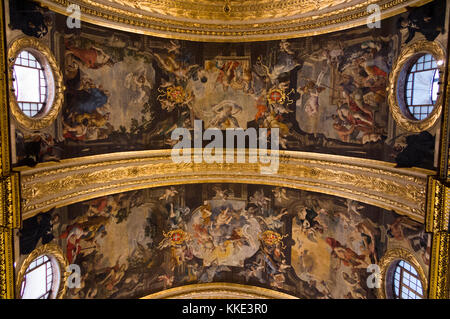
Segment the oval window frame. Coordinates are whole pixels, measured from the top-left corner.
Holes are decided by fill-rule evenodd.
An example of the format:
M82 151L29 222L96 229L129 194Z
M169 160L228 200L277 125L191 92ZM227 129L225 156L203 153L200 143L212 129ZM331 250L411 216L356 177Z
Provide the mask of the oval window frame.
M40 256L45 255L50 259L53 264L57 264L59 268L58 270L59 274L59 286L57 292L52 295L53 297L48 299L62 299L66 292L67 287L66 283L69 274L66 270L69 264L68 261L60 247L54 244L47 244L37 248L30 253L22 263L19 270L17 274L16 293L16 298L21 300L21 292L22 284L26 271L32 262Z
M10 109L14 117L20 125L27 129L33 130L37 130L45 128L51 125L57 117L62 107L64 99L64 87L62 74L57 62L50 49L38 40L30 37L24 37L16 40L10 45L8 52L8 63L9 93L9 99ZM28 51L35 56L43 68L47 81L47 91L46 106L41 115L30 117L22 111L17 101L14 89L13 80L13 69L17 56L23 51Z
M402 248L388 250L382 258L379 263L381 280L381 284L377 291L377 297L380 299L393 299L394 293L393 285L394 283L394 275L396 267L401 260L407 261L410 265L414 267L418 274L422 285L423 293L423 299L427 299L428 294L428 284L424 269L422 265L418 261L413 253L406 249Z
M437 42L423 41L418 41L410 45L405 46L397 59L394 63L392 70L389 76L388 95L388 102L391 114L398 125L403 129L409 132L418 133L426 130L434 126L442 113L444 85L440 84L437 100L432 111L425 119L421 120L414 119L410 114L406 100L405 93L406 81L411 68L417 61L420 56L427 54L431 54L436 61L444 61L438 68L440 75L439 82L442 82L442 77L445 72L446 63L445 60L445 51L441 45Z

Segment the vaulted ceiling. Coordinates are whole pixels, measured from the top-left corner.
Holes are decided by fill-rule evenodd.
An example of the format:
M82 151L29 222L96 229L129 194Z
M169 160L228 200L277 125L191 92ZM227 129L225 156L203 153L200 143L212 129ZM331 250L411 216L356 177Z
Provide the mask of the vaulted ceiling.
M83 287L59 292L67 298L193 297L356 298L385 297L384 293L366 286L369 264L385 264L399 257L414 261L426 289L430 266L432 236L427 227L427 197L428 177L437 171L433 151L418 154L420 167L396 167L396 157L418 136L396 124L389 101L390 75L403 51L409 34L396 28L399 14L407 18L406 8L430 2L421 0L271 0L97 0L39 0L51 22L45 35L25 37L38 49L46 47L60 73L56 81L61 95L55 115L41 127L28 126L23 115L10 113L13 178L14 228L20 228L15 237L15 275L20 279L35 251L55 250L66 263L81 265ZM206 128L267 128L281 131L281 149L274 174L262 174L263 161L251 163L248 149L243 162L175 162L172 151L176 142L171 133L182 126L192 133L200 119ZM66 26L69 4L80 5L82 27L76 30ZM7 46L19 42L27 26L18 22L7 29ZM434 121L421 144L436 150L439 121ZM365 26L374 11L367 8L376 3L384 22L381 29L372 29ZM417 31L413 42L423 43L423 35ZM440 48L449 34L439 32Z

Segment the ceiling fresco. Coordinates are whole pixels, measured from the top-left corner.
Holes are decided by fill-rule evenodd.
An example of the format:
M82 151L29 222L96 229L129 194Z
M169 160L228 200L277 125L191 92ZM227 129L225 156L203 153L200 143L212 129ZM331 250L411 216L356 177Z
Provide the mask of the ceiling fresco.
M376 289L368 287L369 265L378 263L389 249L404 248L414 253L418 261L428 270L431 237L424 232L424 226L406 217L372 206L327 195L273 186L238 184L195 184L147 189L102 197L46 212L24 221L18 242L20 249L19 262L38 246L50 243L59 245L66 255L69 263L78 265L81 270L81 286L67 290L65 298L132 298L141 297L171 288L191 284L224 282L249 285L270 289L302 298L376 298Z
M165 39L117 31L83 22L81 29L68 29L65 16L32 7L42 25L30 31L29 24L19 21L21 9L14 4L11 8L11 28L38 37L45 36L57 52L64 75L66 91L61 117L54 127L39 132L31 131L19 127L16 131L16 160L19 165L34 165L39 162L115 152L163 149L170 149L178 142L170 138L174 129L182 127L193 130L195 120L201 120L204 128L255 128L280 129L280 149L361 157L394 162L397 156L408 144L405 134L393 135L389 133L389 109L386 97L388 75L402 44L412 36L436 38L439 34L438 21L434 21L434 32L396 28L400 18L385 19L380 30L363 27L314 37L251 43L205 43ZM434 137L426 133L421 139L427 147L421 149L418 166L433 167Z
M18 177L14 199L21 204L15 240L14 269L18 287L27 262L49 243L66 263L80 267L81 285L62 290L66 299L139 298L177 295L177 288L187 287L183 295L195 294L196 284L213 290L228 283L230 296L244 286L265 296L286 296L305 299L367 299L387 297L371 284L371 268L407 256L417 267L427 296L432 236L424 226L430 220L428 199L432 180L427 178L435 172L435 141L438 125L418 134L406 131L393 119L388 101L389 77L404 46L422 40L444 42L446 1L379 0L383 18L380 29L366 26L366 5L376 1L351 0L325 1L308 0L270 1L75 0L81 7L81 28L67 25L66 0L19 1L11 0L7 4L7 46L24 35L50 49L63 75L64 101L55 120L42 128L28 127L11 113L12 161ZM225 136L228 129L267 129L264 139L270 146L278 130L281 155L276 158L277 172L262 174L263 161L244 163L175 162L171 151L181 141L173 133L184 127L193 137L200 122L202 132L215 128ZM419 10L407 5L428 3ZM254 148L249 140L244 149Z

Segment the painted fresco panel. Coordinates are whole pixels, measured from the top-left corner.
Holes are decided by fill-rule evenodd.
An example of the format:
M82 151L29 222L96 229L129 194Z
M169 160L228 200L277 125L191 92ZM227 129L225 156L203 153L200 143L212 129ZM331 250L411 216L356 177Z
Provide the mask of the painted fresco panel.
M395 213L357 202L326 195L278 187L237 184L195 184L197 185L166 187L135 191L103 197L42 213L25 221L19 240L21 254L19 259L23 258L39 245L51 242L59 245L65 253L70 263L81 267L81 287L68 290L66 298L133 298L187 284L213 282L226 282L253 285L276 290L303 298L375 298L374 290L367 287L368 266L377 263L387 250L393 247L403 247L414 253L428 272L430 241L422 225Z
M16 132L17 161L23 165L32 165L38 162L120 151L171 148L176 142L171 139L171 134L176 127L193 128L193 120L202 120L204 129L215 127L220 129L258 127L281 129L281 149L319 152L394 161L397 154L407 145L404 134L388 136L389 111L386 99L387 80L394 60L400 51L400 46L414 38L436 38L442 34L441 19L428 25L418 24L416 11L382 21L381 29L362 27L314 37L251 43L202 43L164 39L118 31L83 23L81 29L67 29L66 17L50 12L44 12L29 1L24 1L42 25L32 32L16 21L25 8L11 5L11 28L45 39L54 47L65 76L66 94L64 107L58 123L48 130L33 132L18 128Z

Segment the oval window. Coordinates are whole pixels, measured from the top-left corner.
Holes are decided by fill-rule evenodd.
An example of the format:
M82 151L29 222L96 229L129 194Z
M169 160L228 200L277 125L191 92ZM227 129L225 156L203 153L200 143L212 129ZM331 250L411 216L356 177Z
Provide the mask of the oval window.
M58 63L50 49L38 40L31 37L24 37L16 40L12 43L8 50L9 95L10 103L10 109L14 117L20 125L30 130L37 130L48 127L55 121L62 106L64 95L64 86L62 74L59 68Z
M22 280L20 291L20 295L22 299L46 299L55 298L57 292L59 288L59 270L58 263L56 262L50 257L46 255L41 255L32 261L26 270Z
M397 124L404 130L417 133L422 132L431 128L436 124L442 113L444 87L442 84L442 76L445 72L446 67L445 62L446 52L442 45L437 42L423 41L418 41L404 47L393 64L392 69L389 75L388 96L388 102L392 116Z
M432 54L426 54L419 57L408 72L405 93L405 101L410 115L416 120L424 120L431 114L437 101L439 89L439 74L438 63L434 58Z

